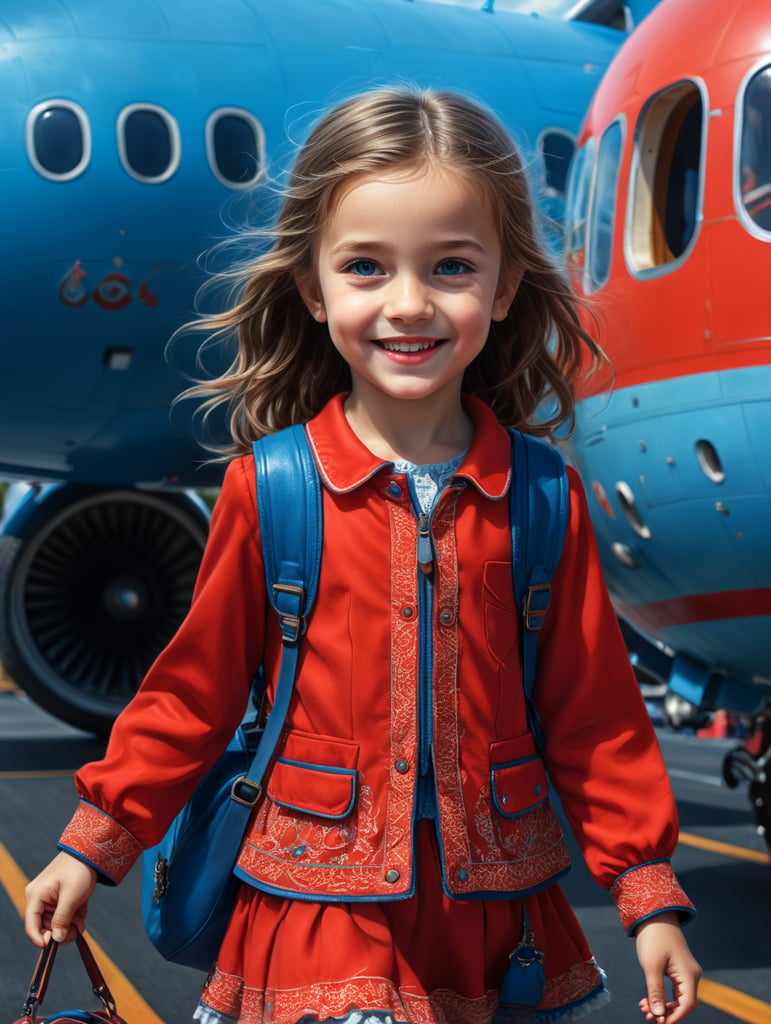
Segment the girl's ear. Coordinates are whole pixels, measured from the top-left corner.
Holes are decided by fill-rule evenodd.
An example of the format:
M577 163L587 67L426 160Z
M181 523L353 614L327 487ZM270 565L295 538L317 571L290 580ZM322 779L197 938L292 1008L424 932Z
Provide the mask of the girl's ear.
M502 270L492 309L491 318L496 321L503 321L507 316L521 282L524 272L521 268L511 270Z
M327 317L322 295L315 275L312 270L299 269L294 271L294 277L296 286L304 303L312 316L318 323L326 323Z

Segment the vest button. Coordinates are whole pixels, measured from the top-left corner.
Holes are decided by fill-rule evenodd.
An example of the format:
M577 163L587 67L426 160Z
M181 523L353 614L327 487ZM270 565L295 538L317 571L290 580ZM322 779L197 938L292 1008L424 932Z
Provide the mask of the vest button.
M399 773L404 774L409 771L409 765L408 761L402 758L397 760L395 764L395 768Z
M469 875L467 869L462 868L457 871L457 877L459 881L464 882L468 880Z
M406 605L402 607L401 613L403 617L408 620L412 619L415 613L415 609L411 605Z
M400 880L400 872L394 869L390 869L386 874L385 878L388 883L393 884Z
M439 618L442 625L447 626L453 625L455 621L455 614L454 609L447 607L440 610Z
M402 491L400 485L393 481L388 487L388 491L391 497L397 499L401 497Z

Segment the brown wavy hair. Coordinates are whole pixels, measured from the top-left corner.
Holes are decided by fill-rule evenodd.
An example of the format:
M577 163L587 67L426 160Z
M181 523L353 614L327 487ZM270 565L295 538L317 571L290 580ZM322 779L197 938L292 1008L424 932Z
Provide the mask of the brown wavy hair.
M351 389L350 370L329 339L326 325L317 323L307 310L294 283L297 271L313 271L314 243L334 204L337 188L355 176L439 166L469 178L488 199L500 233L504 266L523 270L522 280L506 320L492 323L485 348L466 369L462 388L487 402L502 424L540 435L551 435L560 427L573 428L573 385L584 367L594 368L602 355L596 342L581 326L576 295L540 240L528 179L519 152L503 126L482 106L454 92L394 88L369 91L341 103L317 124L300 150L284 192L274 228L259 233L266 252L221 276L232 284L233 301L225 312L204 316L189 327L209 333L207 346L238 342L235 356L226 371L187 390L181 397L204 398L200 411L207 418L216 411L227 411L232 442L221 454L222 459L250 452L252 441L265 434L314 417L334 394Z

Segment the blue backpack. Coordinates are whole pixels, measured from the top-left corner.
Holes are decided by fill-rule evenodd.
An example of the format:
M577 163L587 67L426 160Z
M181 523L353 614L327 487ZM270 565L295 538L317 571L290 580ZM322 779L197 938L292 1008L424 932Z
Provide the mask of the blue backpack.
M320 481L304 428L295 426L266 437L254 444L259 519L268 597L281 622L282 650L275 702L263 730L259 726L259 711L241 726L218 762L205 776L160 843L143 854L142 912L147 935L165 959L207 971L217 956L240 885L233 872L251 813L262 795L262 779L280 737L292 696L300 641L317 594L323 531ZM514 595L522 616L522 662L529 719L539 750L542 745L538 720L533 703L537 634L548 608L552 579L560 557L567 522L568 486L564 461L555 448L512 430L512 471L510 518L512 526ZM253 686L252 703L259 709L264 686L260 675Z

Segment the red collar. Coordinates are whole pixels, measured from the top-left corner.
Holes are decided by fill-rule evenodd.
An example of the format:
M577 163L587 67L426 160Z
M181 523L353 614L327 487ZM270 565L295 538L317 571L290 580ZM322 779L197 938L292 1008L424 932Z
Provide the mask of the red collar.
M377 458L355 435L348 424L343 411L344 393L334 397L306 427L323 481L330 490L339 493L351 492L383 469L389 469L392 464ZM474 423L474 434L470 448L456 475L470 480L484 496L496 500L507 494L511 472L511 448L508 434L485 403L472 396L464 395L462 399L464 408Z

